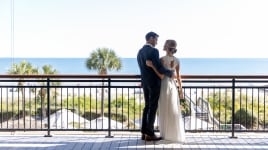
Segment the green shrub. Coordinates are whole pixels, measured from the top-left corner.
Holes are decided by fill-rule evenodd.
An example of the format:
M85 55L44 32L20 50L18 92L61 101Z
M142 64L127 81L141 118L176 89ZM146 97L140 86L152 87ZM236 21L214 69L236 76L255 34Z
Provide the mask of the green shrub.
M251 111L244 109L246 108L243 108L239 109L239 110L235 112L234 119L234 123L237 123L242 125L246 127L247 129L251 129L257 125L257 118L254 113L251 112Z

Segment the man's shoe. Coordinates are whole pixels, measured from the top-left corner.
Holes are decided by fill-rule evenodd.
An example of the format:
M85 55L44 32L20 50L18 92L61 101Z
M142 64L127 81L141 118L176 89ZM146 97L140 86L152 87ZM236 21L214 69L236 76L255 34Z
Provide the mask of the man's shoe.
M150 136L145 134L145 139L143 140L148 141L158 141L162 139L162 137L157 137L156 135Z
M141 140L145 140L145 134L143 134L142 133Z

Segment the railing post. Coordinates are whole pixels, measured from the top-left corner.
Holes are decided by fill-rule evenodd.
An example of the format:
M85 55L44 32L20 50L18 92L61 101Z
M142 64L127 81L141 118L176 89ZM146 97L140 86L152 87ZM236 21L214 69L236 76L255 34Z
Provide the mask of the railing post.
M232 81L232 136L229 138L238 138L234 136L235 126L234 120L235 110L235 78L233 78Z
M108 81L108 136L105 137L107 138L113 138L113 136L111 136L111 79L109 76Z
M52 137L52 135L50 133L50 80L51 79L47 78L47 125L48 123L47 135L44 136L46 137Z

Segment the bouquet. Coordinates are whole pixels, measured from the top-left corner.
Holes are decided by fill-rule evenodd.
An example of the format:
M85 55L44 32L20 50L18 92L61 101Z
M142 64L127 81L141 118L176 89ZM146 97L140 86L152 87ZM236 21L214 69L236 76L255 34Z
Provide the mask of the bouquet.
M183 116L187 116L190 115L190 111L189 106L186 100L184 99L180 99L180 103L181 113Z

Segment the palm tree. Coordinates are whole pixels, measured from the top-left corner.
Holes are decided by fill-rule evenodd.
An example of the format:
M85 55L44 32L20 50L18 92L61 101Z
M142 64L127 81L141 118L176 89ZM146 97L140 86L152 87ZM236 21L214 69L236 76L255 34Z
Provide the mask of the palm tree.
M8 70L8 74L13 75L25 75L38 74L38 69L37 67L33 67L32 64L24 60L18 64L12 64L12 67ZM21 92L22 102L22 107L25 108L25 98L24 94L25 90L22 88L19 87L24 85L24 83L23 78L20 78L18 83L19 89L18 87L18 92ZM24 110L22 113L22 117L24 117Z
M40 97L41 101L42 117L46 117L45 103L44 103L47 96L47 89L45 88L41 88L38 93ZM45 65L41 67L43 68L42 69L41 74L50 75L56 74L59 72L55 69L52 69L54 68L50 65ZM52 82L52 85L59 85L59 82ZM41 84L44 86L47 84L43 82ZM52 93L54 94L55 92L54 93L52 88L51 90L51 94ZM54 97L56 97L56 95L52 95Z
M108 72L106 71L111 70L117 70L117 71L121 69L122 67L121 59L120 59L112 49L104 48L99 48L97 49L91 53L90 57L87 59L86 64L86 65L89 70L97 70L99 75L107 75Z
M52 69L54 68L50 65L45 65L43 66L42 67L42 74L53 75L53 74L57 74L58 72L56 69Z
M119 70L123 67L122 66L121 60L112 49L106 48L97 48L97 49L93 51L90 55L90 56L86 61L86 65L89 70L97 70L99 75L106 75L108 74L108 70ZM101 95L101 111L102 117L104 114L104 88L102 88ZM102 86L104 86L104 82L102 82Z

